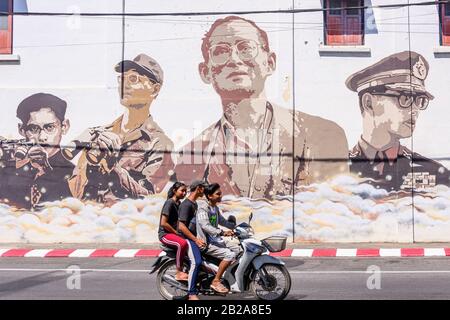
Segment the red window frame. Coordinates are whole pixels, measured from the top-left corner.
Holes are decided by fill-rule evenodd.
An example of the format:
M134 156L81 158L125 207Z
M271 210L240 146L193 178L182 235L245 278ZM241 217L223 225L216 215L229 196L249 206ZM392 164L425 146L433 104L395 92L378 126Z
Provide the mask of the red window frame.
M12 54L12 38L13 16L13 0L6 0L8 3L8 13L9 13L7 17L7 29L5 30L0 30L0 54Z
M448 4L441 4L440 11L440 18L441 22L440 26L441 32L440 31L441 41L441 45L446 46L450 46L450 3L446 3Z
M357 9L349 10L344 9L340 10L324 10L325 24L324 36L326 45L364 45L364 9ZM338 0L342 8L354 7L356 5L349 3L353 0ZM324 0L325 9L331 9L331 2L337 0ZM363 6L365 0L359 0L358 6ZM358 14L353 13L354 10L358 10Z

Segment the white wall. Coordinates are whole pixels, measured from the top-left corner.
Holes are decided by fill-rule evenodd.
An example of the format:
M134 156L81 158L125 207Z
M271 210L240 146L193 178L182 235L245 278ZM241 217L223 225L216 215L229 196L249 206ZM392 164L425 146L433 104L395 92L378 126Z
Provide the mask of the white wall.
M345 79L351 74L395 52L411 49L423 54L431 65L427 86L436 97L428 109L420 116L415 135L414 146L421 153L431 156L447 156L447 151L441 147L448 144L446 132L447 125L446 98L450 81L449 58L436 58L432 50L439 45L437 6L410 7L411 27L411 40L408 33L408 9L375 9L373 13L367 12L368 20L364 44L372 50L369 57L342 56L332 57L319 55L319 47L323 42L323 13L299 13L295 15L295 104L297 109L334 120L345 129L350 146L355 144L361 131L361 127L357 96L345 87ZM21 56L20 65L0 65L2 76L0 82L0 94L5 112L0 121L3 135L15 135L16 129L15 106L28 95L40 91L58 94L69 102L68 117L73 121L68 140L87 126L103 124L112 120L122 111L117 98L116 74L112 68L122 58L122 17L74 17L16 16L14 23L14 53ZM199 79L197 67L202 58L200 48L202 36L218 16L162 17L126 17L125 58L130 59L140 53L146 53L159 60L166 74L165 85L152 110L155 118L174 140L179 147L194 134L218 119L221 113L219 101L214 91ZM293 53L292 14L246 15L268 32L271 47L278 55L277 73L272 76L267 85L270 100L292 109ZM294 3L295 9L321 8L321 0L258 1L257 8L252 2L215 0L187 2L181 1L148 1L126 0L127 12L185 12L267 10L290 9ZM122 12L122 0L99 1L79 0L29 0L25 3L16 0L16 10L27 9L31 12ZM392 3L387 0L366 0L366 5L379 5ZM395 3L407 2L400 0Z
M46 17L16 16L14 24L14 53L21 56L21 65L1 65L4 76L0 81L0 88L5 89L0 94L7 111L0 121L3 135L16 135L15 107L27 95L37 92L51 92L67 100L69 104L67 115L71 120L72 128L65 140L70 139L87 127L108 123L120 114L122 108L118 102L116 75L114 65L122 59L122 17L79 17L79 28L73 28L74 17ZM165 83L159 97L152 107L152 112L155 119L174 141L178 148L221 116L221 107L216 93L200 80L197 67L202 58L200 47L202 37L217 16L200 16L196 17L127 17L125 33L125 59L133 59L138 53L146 53L159 61L165 72ZM271 45L278 53L279 59L277 73L272 76L267 85L271 100L286 106L292 106L292 96L286 78L292 79L292 49L286 50L280 48L292 48L292 37L290 29L291 15L275 15L247 16L251 19L265 21L261 24L269 33ZM235 1L196 2L188 4L184 2L148 2L127 0L127 12L233 11L254 10L254 5ZM78 5L80 12L121 12L122 1L69 1L38 1L28 0L29 12L72 12ZM291 1L266 1L258 1L258 10L289 9Z
M345 88L345 80L349 75L370 65L393 53L411 49L425 56L430 64L430 72L426 82L427 87L437 98L430 103L429 109L421 113L414 136L414 150L430 157L441 157L450 156L448 146L450 141L448 136L450 116L447 110L449 98L450 72L450 59L434 57L434 48L439 47L439 19L437 6L410 7L411 33L408 33L408 8L378 9L373 10L375 33L367 29L372 26L373 17L366 26L365 45L371 49L371 57L357 57L350 55L346 57L319 56L318 46L323 42L322 13L303 13L296 16L296 76L296 104L304 111L332 119L341 125L345 130L350 146L355 145L362 129L357 94ZM296 0L296 8L302 9L320 6L321 0ZM389 0L366 1L366 5L374 5L393 4ZM407 3L407 0L399 0L394 3ZM404 141L404 145L411 145L411 141ZM371 13L366 11L366 16L371 17ZM411 2L423 2L418 0Z
M151 111L155 119L179 148L221 116L220 100L212 88L201 81L197 68L202 59L200 48L203 35L219 16L193 16L127 17L125 21L125 54L122 58L122 17L24 16L19 15L14 18L14 54L21 56L20 64L0 63L0 99L2 103L2 115L0 119L0 136L17 137L16 107L21 100L34 93L45 92L56 94L69 102L67 115L73 126L63 141L69 141L87 127L109 123L121 114L114 65L122 59L133 59L137 54L146 53L159 61L165 72L165 84ZM323 42L323 12L309 13L244 15L268 32L271 49L277 54L277 69L266 84L269 100L288 108L292 108L333 120L345 130L351 148L357 141L362 129L357 95L344 86L347 77L391 54L410 49L424 55L430 64L430 72L425 85L437 97L420 116L414 137L414 150L428 157L450 157L449 114L450 58L434 56L434 50L439 44L438 10L436 6L379 9L367 12L365 46L370 48L370 56L348 55L326 56L319 54L319 47ZM381 218L375 224L370 214L362 219L355 213L352 221L342 220L344 215L338 209L335 217L325 209L336 210L328 203L329 187L319 189L323 194L325 213L317 211L317 217L300 213L307 200L299 199L296 214L297 231L304 227L306 235L318 231L317 239L324 241L412 241L411 219L413 210L409 199L399 199L385 208L384 204L367 204L362 200L361 212L376 209ZM246 1L236 0L182 1L152 1L126 0L127 12L188 12L266 10L321 8L321 0L277 0ZM34 12L122 12L122 0L15 0L16 10ZM424 241L448 240L448 212L432 202L427 213L432 217L417 227ZM278 205L286 210L282 215L263 209L261 230L270 231L264 224L264 220L279 219L275 226L288 235L292 232L291 202ZM392 4L390 0L366 0L366 5ZM156 221L160 208L155 206L151 213ZM332 190L337 193L342 184L339 179ZM432 211L440 209L443 218ZM402 142L409 147L413 141L409 140ZM415 197L417 202L428 200ZM409 33L408 10L411 24ZM438 229L431 229L439 222ZM396 0L397 4L408 0Z

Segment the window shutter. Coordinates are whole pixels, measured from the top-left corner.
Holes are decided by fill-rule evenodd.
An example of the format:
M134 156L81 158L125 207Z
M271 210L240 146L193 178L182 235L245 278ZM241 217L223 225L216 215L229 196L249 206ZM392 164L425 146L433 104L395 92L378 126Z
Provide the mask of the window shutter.
M346 36L345 43L349 45L363 45L363 9L350 9L345 11L345 21L346 33L345 31ZM352 8L353 7L357 7L361 6L361 1L357 0L346 0L346 7Z
M12 5L13 0L0 0L0 11L10 13L7 15L1 15L0 18L0 54L12 54L12 11L13 3Z
M344 1L340 0L327 0L327 8L331 9L326 12L327 18L326 41L327 45L340 45L344 44L345 40L344 19L344 10L331 10L334 8L340 8L344 6Z
M450 4L441 4L442 8L441 12L442 30L442 45L446 46L450 46Z

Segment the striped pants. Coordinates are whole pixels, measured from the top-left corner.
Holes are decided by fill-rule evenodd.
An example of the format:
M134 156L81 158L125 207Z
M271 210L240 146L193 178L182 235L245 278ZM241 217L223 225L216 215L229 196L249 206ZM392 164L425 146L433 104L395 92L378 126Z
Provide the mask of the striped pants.
M188 287L189 289L188 294L190 295L194 295L198 294L198 290L196 288L196 283L199 269L202 263L202 259L200 250L194 241L187 239L188 247L188 255L190 262L190 266L188 282Z
M166 245L177 249L176 260L176 265L178 270L182 271L184 258L188 249L188 245L187 241L183 238L177 235L172 233L167 233L169 234L166 234L162 237L160 239L161 242Z

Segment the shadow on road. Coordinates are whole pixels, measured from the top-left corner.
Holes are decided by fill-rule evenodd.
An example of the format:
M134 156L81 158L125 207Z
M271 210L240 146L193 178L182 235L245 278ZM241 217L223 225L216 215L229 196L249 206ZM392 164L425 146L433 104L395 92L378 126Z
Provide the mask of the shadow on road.
M12 294L34 287L59 281L67 278L66 274L58 276L56 271L52 271L54 272L49 272L42 274L35 275L4 283L0 283L0 297L8 296L8 295Z

